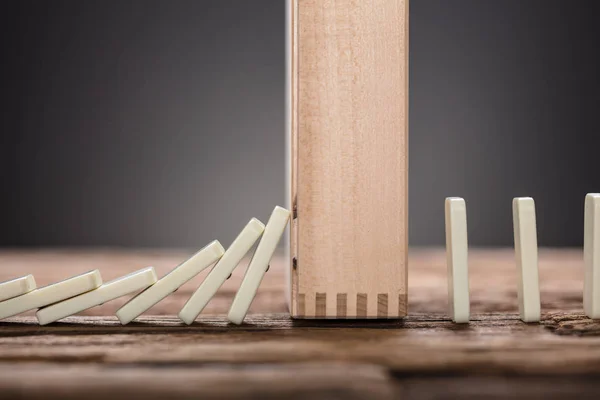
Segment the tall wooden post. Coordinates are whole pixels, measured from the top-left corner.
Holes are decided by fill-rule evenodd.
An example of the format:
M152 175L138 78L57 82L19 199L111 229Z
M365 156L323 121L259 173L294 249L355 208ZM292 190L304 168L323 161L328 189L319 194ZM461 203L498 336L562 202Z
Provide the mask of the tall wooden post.
M290 311L294 318L397 318L405 316L407 309L408 198L408 0L288 0L288 111L289 205L293 210L290 240Z

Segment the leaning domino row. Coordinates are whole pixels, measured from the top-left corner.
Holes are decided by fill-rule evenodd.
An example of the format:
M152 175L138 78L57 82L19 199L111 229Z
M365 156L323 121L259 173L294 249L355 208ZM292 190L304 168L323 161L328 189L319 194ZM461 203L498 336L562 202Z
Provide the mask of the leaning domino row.
M122 324L127 324L175 291L202 271L216 263L206 278L189 299L179 314L179 318L187 324L192 323L256 242L260 241L250 262L241 285L231 306L228 316L229 321L238 324L242 323L254 298L289 219L289 211L280 207L275 207L266 226L257 219L252 218L226 251L218 241L213 241L159 280L153 267L145 268L104 284L98 269L38 289L32 275L0 283L0 320L34 309L38 309L36 315L40 325L45 325L123 296L140 291L115 313Z
M535 206L534 200L530 197L513 199L513 220L516 261L518 276L518 298L520 318L525 322L539 322L541 317L540 294L538 272L538 251ZM446 198L445 206L446 244L448 279L449 313L455 323L468 323L470 318L467 223L465 201L461 198ZM587 316L594 319L600 319L600 194L588 194L585 199L584 236L584 311Z

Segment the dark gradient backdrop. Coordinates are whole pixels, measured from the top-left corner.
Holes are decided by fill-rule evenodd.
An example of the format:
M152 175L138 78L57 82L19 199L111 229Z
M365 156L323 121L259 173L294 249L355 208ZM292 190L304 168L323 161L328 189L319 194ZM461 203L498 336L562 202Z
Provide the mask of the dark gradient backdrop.
M14 1L2 3L0 33L0 177L2 181L0 246L98 245L199 247L215 237L227 245L250 217L267 218L273 206L284 202L284 0L198 0L192 1ZM598 120L600 101L600 0L412 0L411 9L410 242L415 245L443 244L443 198L450 195L467 198L470 242L477 245L512 245L511 197L531 195L537 200L540 245L581 245L583 198L587 191L600 191L600 155Z

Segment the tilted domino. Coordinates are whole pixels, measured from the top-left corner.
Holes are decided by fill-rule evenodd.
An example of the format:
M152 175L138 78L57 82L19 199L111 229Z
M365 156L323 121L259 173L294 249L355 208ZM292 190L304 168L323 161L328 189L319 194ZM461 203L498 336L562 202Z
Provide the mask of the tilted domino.
M449 312L452 319L455 323L468 323L470 316L469 283L468 262L468 240L466 210L466 205L464 199L454 197L445 199L445 215L446 247L448 275L448 290Z
M584 312L589 318L600 319L600 194L587 194L585 201L584 238Z
M513 218L515 250L518 276L518 295L520 319L525 322L537 322L541 319L538 262L538 251L536 221L535 204L534 200L528 196L524 198L515 198L513 201Z
M0 283L0 301L7 300L30 292L36 288L36 283L33 275L29 275Z
M56 303L95 289L102 284L102 279L98 270L94 270L35 290L14 298L0 302L0 319L2 319L34 309L40 308L51 304Z
M251 260L248 267L240 287L234 299L228 314L229 321L236 324L242 323L255 296L258 288L266 272L273 254L289 220L290 212L282 207L277 206L273 211L267 224L264 230L263 235Z
M253 245L259 239L265 228L264 224L254 217L246 225L202 283L186 303L179 314L179 318L188 325L194 321L217 291L228 278L233 271Z
M36 315L40 325L45 325L66 317L72 315L76 314L90 308L101 305L112 300L148 287L157 282L157 277L153 267L149 267L134 272L106 283L91 291L58 303L42 308L37 311Z
M131 299L115 313L122 324L126 324L134 319L165 298L199 273L213 264L223 256L224 250L221 244L215 240L178 266L151 286Z

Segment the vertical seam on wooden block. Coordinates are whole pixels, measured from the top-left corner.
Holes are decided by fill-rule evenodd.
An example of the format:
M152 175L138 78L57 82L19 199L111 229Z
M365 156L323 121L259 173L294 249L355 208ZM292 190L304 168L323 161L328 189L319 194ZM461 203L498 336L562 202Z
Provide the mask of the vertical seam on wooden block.
M315 306L315 316L318 317L325 317L326 315L326 293L316 293Z
M304 317L305 315L305 294L298 294L297 303L297 313L299 317Z
M388 294L386 293L384 294L378 294L377 297L377 317L380 318L387 318L388 314Z
M357 294L357 298L356 317L359 318L366 318L367 316L367 294L365 293L359 293Z
M407 294L399 294L399 306L398 308L399 312L399 316L406 316L407 314Z
M345 318L347 315L347 294L345 293L338 293L337 296L337 317L340 318Z
M289 57L290 90L289 97L290 139L291 174L290 181L291 190L290 197L297 217L290 222L290 237L292 240L290 252L292 254L295 268L292 271L292 284L295 284L297 294L300 290L301 272L297 269L300 245L300 229L299 222L297 218L298 208L299 144L299 124L298 120L299 116L299 58L298 35L299 14L298 13L298 0L290 0L290 37L291 45ZM306 301L305 294L302 294L302 301L300 307L300 296L298 297L297 314L302 317L306 317Z

